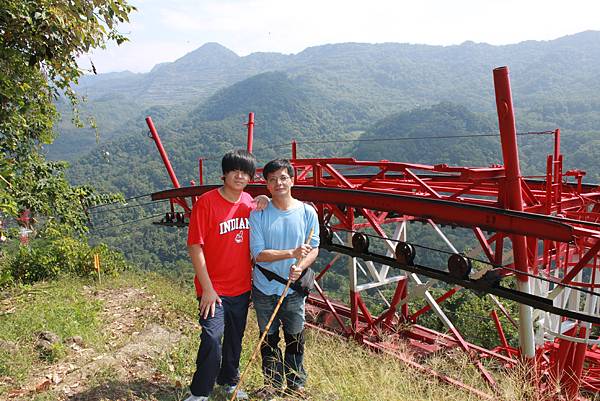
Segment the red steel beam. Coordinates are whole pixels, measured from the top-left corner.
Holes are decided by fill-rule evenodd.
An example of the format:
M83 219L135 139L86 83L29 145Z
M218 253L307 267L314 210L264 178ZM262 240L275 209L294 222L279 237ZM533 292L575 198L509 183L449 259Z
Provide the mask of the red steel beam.
M292 188L292 192L295 197L303 201L336 205L341 204L357 208L365 208L373 210L385 211L425 218L429 218L438 223L454 224L459 226L470 227L477 226L481 229L530 236L562 242L568 242L574 240L576 234L590 236L597 232L574 227L570 225L556 221L547 216L523 212L509 211L503 209L413 196L333 188L305 186L298 185ZM152 200L158 200L179 197L197 196L219 186L217 185L206 185L201 187L187 187L162 191L152 194ZM245 190L253 195L268 194L265 186L261 184L249 184Z

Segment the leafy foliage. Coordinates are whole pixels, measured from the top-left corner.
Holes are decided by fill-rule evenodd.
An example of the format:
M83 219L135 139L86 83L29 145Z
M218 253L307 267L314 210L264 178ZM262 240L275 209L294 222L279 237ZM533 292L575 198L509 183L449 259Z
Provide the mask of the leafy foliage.
M493 134L494 126L492 119L470 112L466 107L448 102L444 102L430 107L422 107L390 116L378 122L362 136L354 151L358 158L364 160L378 160L383 159L425 164L438 164L482 166L500 162L500 146L497 138L485 137L471 138L466 136L474 135ZM423 151L425 144L427 151Z
M65 163L47 161L42 152L43 145L51 143L55 137L53 129L57 114L53 101L61 93L65 93L76 111L77 98L70 85L77 82L82 72L76 61L77 57L93 48L104 47L108 39L120 43L126 39L116 29L117 23L127 21L128 15L133 9L125 0L106 0L90 2L83 0L60 2L46 0L30 1L4 0L0 12L0 149L3 156L0 160L0 211L14 217L22 210L29 209L37 220L57 220L82 232L85 228L86 217L83 206L101 200L90 187L71 187L64 177Z
M507 340L511 346L518 347L518 331L498 309L490 297L465 290L461 290L442 303L442 309L462 335L470 342L491 349L501 344L494 321L490 315L491 311L496 310ZM441 332L448 331L443 323L431 310L418 319L417 323ZM518 304L508 300L502 300L502 304L507 308L511 316L518 316ZM443 294L439 289L434 289L434 297Z
M85 242L73 237L58 236L50 239L41 239L35 240L28 246L19 246L14 254L6 257L0 269L0 280L0 286L17 282L27 284L39 281L53 279L68 274L83 277L93 276L97 274L94 264L94 254L98 254L101 262L101 274L110 276L127 269L128 265L124 259L123 255L103 244L92 247Z
M38 67L33 70L45 72L52 83L57 86L53 90L61 89L66 90L72 82L76 82L81 73L76 61L76 57L87 52L91 49L105 46L107 40L114 40L119 44L127 39L115 29L118 23L128 21L128 15L134 8L124 0L93 1L77 0L59 3L47 0L35 1L5 1L0 12L0 18L2 30L2 50L22 60L27 67Z

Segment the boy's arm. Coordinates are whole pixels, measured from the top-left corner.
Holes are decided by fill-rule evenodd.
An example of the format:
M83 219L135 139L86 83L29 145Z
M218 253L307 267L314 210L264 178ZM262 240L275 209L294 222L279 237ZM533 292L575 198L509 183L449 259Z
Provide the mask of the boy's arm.
M259 195L254 198L253 198L252 202L254 207L254 210L259 211L264 210L268 205L270 201L270 198L265 195Z
M194 244L187 247L197 277L202 288L202 294L199 307L200 316L206 319L210 313L211 317L214 317L217 302L221 306L221 299L215 291L208 273L202 246L198 244Z

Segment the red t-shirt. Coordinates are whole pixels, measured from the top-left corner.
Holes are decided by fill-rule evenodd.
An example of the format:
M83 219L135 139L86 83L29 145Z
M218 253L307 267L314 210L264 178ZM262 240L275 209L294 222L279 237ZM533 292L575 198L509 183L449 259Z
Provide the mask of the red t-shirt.
M230 296L236 296L251 290L251 261L249 247L249 227L248 218L253 206L251 196L243 192L238 202L234 203L227 200L215 189L200 196L194 205L190 219L187 245L202 244L208 274L217 295ZM196 276L194 280L197 295L201 297L202 289Z

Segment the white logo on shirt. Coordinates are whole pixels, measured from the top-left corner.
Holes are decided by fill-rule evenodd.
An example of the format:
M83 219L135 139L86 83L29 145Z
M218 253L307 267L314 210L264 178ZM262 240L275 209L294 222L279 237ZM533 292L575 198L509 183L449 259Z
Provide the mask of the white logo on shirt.
M235 230L240 230L249 229L249 225L248 218L233 218L219 224L220 228L220 235L228 233ZM243 239L243 233L242 236ZM236 238L237 241L237 235Z
M238 244L243 242L243 232L241 229L240 231L235 237L235 242L238 243Z

